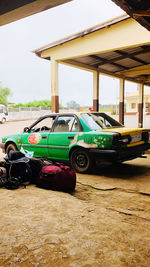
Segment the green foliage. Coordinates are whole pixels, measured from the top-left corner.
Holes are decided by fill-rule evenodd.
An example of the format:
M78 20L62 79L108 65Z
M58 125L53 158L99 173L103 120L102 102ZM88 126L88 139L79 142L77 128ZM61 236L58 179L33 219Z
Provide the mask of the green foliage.
M3 104L7 106L8 104L8 99L7 99L10 94L11 93L9 88L7 87L3 87L1 81L0 84L0 104Z
M38 100L40 101L35 100L33 101L31 101L24 104L20 103L11 105L11 107L17 107L15 108L20 107L41 107L39 106L47 107L51 107L51 101L49 100Z
M46 99L44 100L38 100L40 101L35 100L30 102L28 102L24 104L20 103L11 105L11 107L16 107L14 108L23 107L41 107L39 106L46 107L51 107L51 101ZM61 107L61 103L59 106Z

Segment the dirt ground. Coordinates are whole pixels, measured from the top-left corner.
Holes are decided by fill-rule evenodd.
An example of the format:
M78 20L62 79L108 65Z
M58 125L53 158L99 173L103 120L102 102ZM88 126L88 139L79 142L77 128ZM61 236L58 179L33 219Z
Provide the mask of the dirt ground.
M75 192L70 194L48 190L40 189L33 185L27 186L25 190L21 187L16 190L1 189L0 200L0 266L24 267L28 266L53 267L88 267L92 266L96 267L131 266L145 267L150 266L150 159L150 155L145 159L137 159L123 164L119 166L105 165L100 165L89 175L85 175L77 174L77 184ZM0 125L1 135L9 131L13 132L23 126L28 126L23 122L18 122L5 125Z

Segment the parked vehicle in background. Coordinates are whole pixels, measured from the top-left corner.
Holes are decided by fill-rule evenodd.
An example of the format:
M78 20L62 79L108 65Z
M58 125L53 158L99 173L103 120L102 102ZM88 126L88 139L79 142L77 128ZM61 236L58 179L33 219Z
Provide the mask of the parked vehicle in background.
M136 128L135 129L127 128L106 114L97 112L82 112L78 113L64 113L54 114L54 113L41 117L30 126L24 128L23 132L17 134L13 134L2 137L2 142L0 146L7 155L11 149L15 151L20 150L30 157L40 157L62 161L69 161L76 172L85 173L92 169L97 160L104 161L108 161L114 163L130 160L138 157L142 157L143 152L150 148L150 134L149 130Z
M7 121L8 117L8 110L6 106L2 104L0 104L0 123L5 123Z

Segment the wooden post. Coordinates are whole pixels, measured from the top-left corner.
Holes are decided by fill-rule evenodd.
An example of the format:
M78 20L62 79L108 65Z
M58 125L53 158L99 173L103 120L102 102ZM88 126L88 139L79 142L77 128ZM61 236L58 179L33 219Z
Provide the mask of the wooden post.
M119 122L122 124L124 124L124 95L125 81L124 79L120 79L120 85L119 100Z
M144 85L142 84L138 84L139 95L138 110L138 127L141 128L143 127L143 101L144 89Z
M56 112L55 113L59 112L59 95L58 78L58 62L52 58L51 59L51 108L52 112Z
M95 71L93 73L93 111L99 111L99 72Z

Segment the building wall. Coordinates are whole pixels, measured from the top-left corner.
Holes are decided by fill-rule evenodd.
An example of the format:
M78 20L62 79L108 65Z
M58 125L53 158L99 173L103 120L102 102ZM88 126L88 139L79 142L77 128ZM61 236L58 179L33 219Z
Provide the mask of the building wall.
M126 98L126 113L128 114L137 113L138 109L138 97L134 98ZM144 105L143 110L144 108L143 112L146 114L146 113L150 113L150 96L148 97L149 96L145 96L144 99Z

